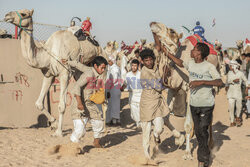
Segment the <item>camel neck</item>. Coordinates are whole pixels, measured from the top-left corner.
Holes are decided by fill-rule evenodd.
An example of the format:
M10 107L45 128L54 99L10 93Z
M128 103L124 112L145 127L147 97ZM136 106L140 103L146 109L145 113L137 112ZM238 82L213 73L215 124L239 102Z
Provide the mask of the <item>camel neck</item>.
M31 32L29 31L21 30L21 48L23 56L26 58L28 64L33 67L37 66L37 62L35 56L36 56L35 54L36 46L33 38L33 34L32 30ZM33 26L29 26L28 29L33 28Z
M43 68L47 66L46 63L46 61L43 61L46 59L46 55L45 55L43 50L37 47L33 38L33 31L27 31L21 30L21 48L23 57L24 57L29 65L35 68ZM33 30L33 27L32 22L29 27L26 28L29 30Z

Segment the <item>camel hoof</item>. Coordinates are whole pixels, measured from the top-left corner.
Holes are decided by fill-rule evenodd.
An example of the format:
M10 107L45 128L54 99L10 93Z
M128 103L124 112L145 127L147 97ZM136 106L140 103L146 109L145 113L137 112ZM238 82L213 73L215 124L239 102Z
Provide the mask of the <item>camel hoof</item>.
M57 131L50 136L54 137L63 137L62 132L63 131L55 130Z
M158 166L159 163L155 160L151 159L147 159L147 160L145 165Z
M190 152L187 152L183 155L183 159L186 160L193 160L193 157Z
M44 105L41 103L36 102L35 105L38 110L42 111L44 109Z
M51 131L52 130L54 130L58 128L58 124L57 120L52 121L54 122L50 122Z
M179 146L177 147L181 147L184 143L185 141L185 137L182 133L181 136L179 138L175 138L175 144Z

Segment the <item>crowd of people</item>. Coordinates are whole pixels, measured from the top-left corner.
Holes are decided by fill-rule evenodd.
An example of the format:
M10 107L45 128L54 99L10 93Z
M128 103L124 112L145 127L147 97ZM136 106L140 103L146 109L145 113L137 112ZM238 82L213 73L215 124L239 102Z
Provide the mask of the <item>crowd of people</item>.
M121 69L116 63L115 57L109 56L107 61L104 57L98 56L93 60L92 67L88 67L75 61L71 61L63 60L63 63L74 67L83 72L81 76L77 81L72 92L75 96L72 107L72 115L74 126L74 130L70 138L71 142L79 142L80 138L86 133L86 125L89 119L94 135L94 140L93 145L97 148L101 148L100 137L101 139L104 126L104 122L111 126L120 126L120 106L121 92L125 89L129 91L129 102L131 117L134 121L135 130L142 130L143 145L145 156L150 159L149 151L150 139L152 125L154 125L153 134L155 143L161 143L160 135L163 131L163 126L167 124L167 117L169 109L163 96L162 91L167 88L162 85L159 70L155 62L156 57L152 49L144 49L142 50L136 50L134 59L130 61L131 65L131 71L127 71L124 79L122 79ZM209 52L209 48L206 44L198 42L191 52L192 60L185 62L171 54L162 46L157 36L153 32L157 51L162 52L178 66L186 69L189 73L190 101L190 108L194 124L194 129L198 144L198 155L199 167L207 167L209 164L210 152L208 146L208 128L212 122L213 113L215 102L215 95L213 89L215 87L221 87L225 85L226 89L229 106L229 118L231 127L242 125L242 111L246 110L248 119L250 115L250 78L249 74L250 60L250 54L242 54L239 59L233 60L229 57L226 50L222 53L219 49L221 49L221 45L217 45L221 62L221 68L220 72L215 66L206 61ZM91 97L97 93L106 97L108 101L106 117L103 116L102 104L105 100L101 102L97 102ZM194 30L195 33L202 33L202 38L206 41L203 34L204 30L198 21L197 26ZM101 78L107 68L107 78L104 82ZM88 29L82 30L90 32L91 24L85 23L83 27L88 25ZM223 83L221 75L226 76L226 81ZM99 93L105 89L105 94L102 95ZM86 22L90 22L88 18Z

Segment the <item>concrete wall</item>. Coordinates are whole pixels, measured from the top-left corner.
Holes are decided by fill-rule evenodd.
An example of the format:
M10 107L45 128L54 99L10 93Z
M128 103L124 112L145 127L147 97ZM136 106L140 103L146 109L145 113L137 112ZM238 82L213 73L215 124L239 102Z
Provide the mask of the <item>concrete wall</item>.
M0 39L0 73L3 77L3 82L14 82L12 83L0 83L0 127L29 127L38 125L44 125L46 121L45 117L40 111L36 109L35 104L40 92L42 84L43 75L39 69L35 69L29 66L25 61L21 53L20 42L19 40L9 39ZM53 85L50 90L49 99L51 106L51 110L52 114L56 117L58 116L57 105L59 101L59 93L60 89L58 80L56 79ZM70 116L69 107L67 107L66 113L65 115L64 124L72 124L71 118ZM69 91L68 93L67 100L67 105L70 106L72 97ZM73 84L70 83L69 90L71 90ZM45 105L47 109L47 102ZM0 82L2 82L1 77ZM75 81L72 80L71 83ZM47 100L45 98L45 103Z

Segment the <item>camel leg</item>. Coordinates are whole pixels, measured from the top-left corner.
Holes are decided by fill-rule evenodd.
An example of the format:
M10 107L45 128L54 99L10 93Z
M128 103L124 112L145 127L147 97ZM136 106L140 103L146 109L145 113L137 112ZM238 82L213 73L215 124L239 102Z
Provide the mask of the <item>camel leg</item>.
M174 90L170 89L168 89L167 96L167 104L171 113L173 111L173 107L175 99L175 96L174 96L176 92Z
M183 157L183 159L188 160L192 160L193 158L192 153L191 155L191 150L190 141L193 136L194 132L194 125L190 109L189 102L190 94L188 89L187 100L186 99L187 104L187 110L186 117L184 125L184 127L186 134L186 148L185 153Z
M44 77L43 79L42 88L39 96L35 104L37 109L38 109L48 118L49 122L54 123L55 123L56 119L52 116L51 115L44 107L44 101L45 97L47 94L52 83L52 81L54 77L52 76L50 77Z
M175 136L175 144L179 146L179 147L184 144L185 138L183 134L182 134L174 128L175 127L171 124L169 119L170 115L169 113L164 119L164 123L173 133L174 138ZM168 91L167 100L167 104L169 107L170 113L173 109L176 98L176 91L174 90L169 89Z
M51 136L58 137L62 137L62 130L63 116L65 112L66 106L67 89L68 86L69 76L66 71L65 73L63 73L60 77L60 99L58 107L59 115L58 127L54 134Z
M182 134L174 128L174 127L171 123L169 119L170 115L169 113L164 119L164 123L173 133L174 138L175 136L175 144L179 146L179 147L182 146L185 140L185 138L183 134Z
M188 106L186 117L184 125L184 127L186 134L186 146L185 153L183 157L183 159L188 160L192 160L193 158L192 154L191 153L191 146L190 141L194 134L194 126L191 113L190 108L189 106Z

